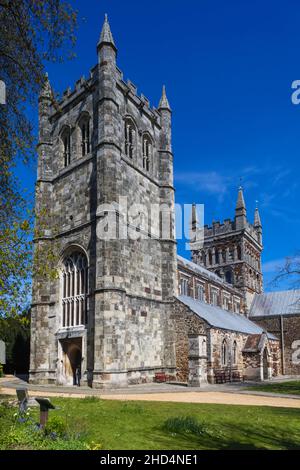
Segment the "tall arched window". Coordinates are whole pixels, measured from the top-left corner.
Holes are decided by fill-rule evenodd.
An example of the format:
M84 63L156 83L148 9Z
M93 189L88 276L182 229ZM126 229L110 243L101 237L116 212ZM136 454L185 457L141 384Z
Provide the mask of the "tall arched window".
M234 341L232 351L232 361L234 365L237 364L237 343L238 342Z
M63 262L62 283L62 326L65 327L85 325L87 321L87 304L88 282L87 274L88 269L86 256L80 252L75 252L65 258Z
M150 163L152 156L152 143L149 137L147 135L143 137L143 169L149 172L150 168Z
M205 337L202 341L202 349L201 347L202 351L201 352L203 356L206 356L207 354L207 345Z
M90 153L91 144L90 143L90 120L88 116L85 116L80 122L79 128L80 126L81 150L82 156L85 156Z
M196 289L196 298L201 301L204 301L205 299L205 294L204 285L200 284L197 284Z
M228 358L228 354L227 343L225 339L224 339L222 343L221 358L222 367L227 365Z
M126 119L125 122L125 155L130 158L132 159L134 157L136 144L135 143L136 139L135 135L136 137L135 127L131 119Z
M225 279L227 283L232 284L233 282L233 277L232 272L231 270L227 270L225 274Z
M180 281L180 295L184 295L187 296L189 295L189 291L188 280L184 278L181 278Z
M71 135L70 128L65 128L61 136L61 138L63 146L63 152L64 166L67 167L71 162Z

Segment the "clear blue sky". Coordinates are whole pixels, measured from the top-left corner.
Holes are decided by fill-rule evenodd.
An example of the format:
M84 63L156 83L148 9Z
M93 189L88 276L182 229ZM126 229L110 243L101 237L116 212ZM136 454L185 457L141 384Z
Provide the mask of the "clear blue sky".
M118 50L118 64L124 74L138 86L138 91L148 97L153 105L158 105L162 84L166 84L168 97L173 111L173 136L176 201L180 203L205 203L205 223L233 216L239 180L242 176L249 219L253 219L255 203L258 199L263 226L264 248L263 258L266 284L272 278L274 269L286 255L293 255L300 247L299 178L300 128L300 107L291 103L291 83L300 77L300 1L256 0L247 1L235 0L155 0L149 1L87 0L72 2L79 11L79 28L76 48L77 58L72 62L47 66L52 86L60 93L83 75L89 76L89 69L97 62L96 46L102 25L104 13L108 13L111 27ZM24 186L33 189L36 169L26 169L23 174ZM188 257L183 243L179 243L178 252Z

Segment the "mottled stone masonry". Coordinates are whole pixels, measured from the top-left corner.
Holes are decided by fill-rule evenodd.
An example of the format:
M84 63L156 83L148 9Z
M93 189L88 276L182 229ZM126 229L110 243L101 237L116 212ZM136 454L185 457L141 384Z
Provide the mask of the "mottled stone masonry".
M284 373L287 375L300 375L300 342L296 343L300 340L300 315L286 315L282 317L283 335L283 345L281 341L282 334L281 325L281 320L280 316L274 317L255 318L255 322L272 333L280 339L281 351L284 350L283 361L283 365L276 367L279 369L279 373Z
M37 218L37 225L44 231L37 236L36 247L54 251L59 275L57 279L34 279L34 300L32 328L31 382L56 382L61 379L60 362L64 368L64 352L81 343L82 369L82 380L95 387L122 386L131 381L152 380L156 370L174 371L175 363L174 342L169 322L170 306L177 292L176 267L176 252L174 240L174 219L168 239L159 240L159 217L154 218L152 226L145 227L146 239L139 238L134 217L126 221L137 239L119 240L101 240L97 235L97 224L103 215L98 211L102 204L119 203L119 197L126 197L128 208L134 203L142 204L150 209L151 205L174 207L173 172L173 160L171 156L171 109L150 110L146 97L139 98L134 87L125 83L116 64L116 50L113 44L103 39L98 43L98 65L93 68L89 79L77 81L75 90L66 92L58 107L52 107L50 84L46 84L39 99L40 131L38 182L36 196L36 208L47 212L47 229L43 228ZM67 339L62 337L62 263L66 256L76 250L85 253L88 261L88 322L84 327L85 335L67 330ZM125 122L128 117L135 124L133 158L125 154ZM81 123L84 119L89 123L90 151L82 156ZM143 137L146 133L152 144L149 169L143 167ZM64 134L70 135L70 163L65 167ZM108 34L105 22L102 38ZM72 354L67 352L72 367Z
M174 305L173 319L175 323L176 341L176 362L177 380L190 383L191 377L190 375L191 369L195 367L195 358L198 368L198 372L201 376L200 380L196 381L194 376L192 380L198 386L207 381L214 384L216 373L228 369L233 371L240 372L240 378L261 380L263 377L264 366L263 361L263 352L267 347L268 355L268 371L269 377L279 375L280 356L279 341L265 339L262 350L257 350L253 353L249 353L244 350L249 335L243 333L219 329L211 326L188 308L188 307L178 300ZM205 345L205 351L200 352L198 357L194 356L191 346L198 337ZM222 347L223 341L226 341L227 349L227 357L226 364L222 364ZM236 348L236 356L235 361L233 350L234 345ZM194 359L193 364L191 359Z

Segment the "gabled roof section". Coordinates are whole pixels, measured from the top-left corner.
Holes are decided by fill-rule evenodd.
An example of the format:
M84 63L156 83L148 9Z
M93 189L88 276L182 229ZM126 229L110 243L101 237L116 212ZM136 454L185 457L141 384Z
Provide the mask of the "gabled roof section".
M187 296L179 296L178 300L187 306L200 318L206 321L211 326L215 328L239 332L242 333L254 335L260 335L265 332L262 328L241 314L237 314L229 311L226 311L220 308L192 298ZM273 339L278 339L271 334L267 333L268 338Z
M259 334L249 335L246 341L245 345L243 349L243 352L253 353L257 352L261 352L264 348L266 343L266 339L267 337L266 333L262 333L264 334Z
M291 315L300 314L300 290L289 290L287 291L283 291L259 294L256 294L252 303L249 316L252 318L259 317L275 316L286 315Z

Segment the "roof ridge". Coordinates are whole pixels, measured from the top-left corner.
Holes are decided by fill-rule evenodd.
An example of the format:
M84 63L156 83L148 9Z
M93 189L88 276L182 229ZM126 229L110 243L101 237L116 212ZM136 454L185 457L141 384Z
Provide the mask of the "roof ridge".
M249 335L250 334L261 334L265 331L261 326L257 325L253 320L248 318L244 315L222 309L221 307L212 305L185 295L183 296L177 296L178 301L185 305L203 320L214 328L238 332ZM267 333L269 338L277 339L274 335Z

